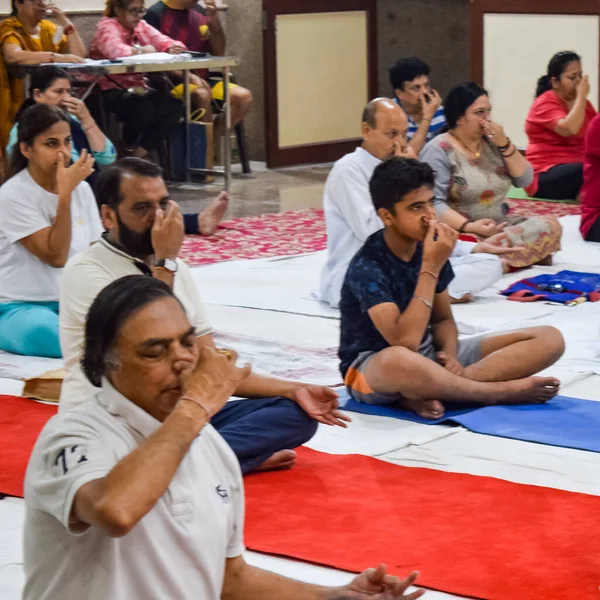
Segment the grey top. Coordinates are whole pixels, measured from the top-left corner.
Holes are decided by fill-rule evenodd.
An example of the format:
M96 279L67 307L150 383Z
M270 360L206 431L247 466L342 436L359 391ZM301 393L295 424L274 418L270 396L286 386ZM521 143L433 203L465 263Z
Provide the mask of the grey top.
M435 195L437 199L436 210L438 216L451 208L473 220L491 218L497 221L506 221L506 196L512 184L517 187L526 187L533 182L533 170L530 163L522 176L514 178L509 174L499 150L484 138L480 157L476 159L470 158L455 148L448 140L448 134L442 134L429 142L421 152L420 160L429 164L435 172Z

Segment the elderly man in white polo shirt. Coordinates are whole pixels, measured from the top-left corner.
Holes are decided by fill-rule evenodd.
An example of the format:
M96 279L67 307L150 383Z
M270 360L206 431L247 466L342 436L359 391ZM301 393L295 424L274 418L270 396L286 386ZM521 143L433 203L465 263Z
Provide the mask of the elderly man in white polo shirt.
M382 228L383 224L374 210L369 191L369 181L376 166L391 156L416 157L407 142L408 122L404 112L394 101L384 98L377 98L368 103L363 113L362 123L363 145L336 162L326 182L323 200L328 240L328 259L321 273L320 286L320 300L334 307L338 307L344 278L350 262L369 236ZM497 255L507 254L515 250L501 245L506 236L499 234L478 244L470 242L458 241L450 261L456 276L448 289L453 302L464 302L472 300L474 295L494 284L503 275L503 265Z
M423 592L404 593L418 575L414 572L405 581L385 574L385 566L365 571L344 588L324 588L290 580L247 565L243 558L244 504L243 481L235 455L209 422L250 373L250 367L236 368L236 352L197 346L194 329L170 287L156 278L134 275L121 278L104 288L95 300L87 317L82 365L86 376L99 390L90 401L52 418L41 432L30 459L25 482L26 512L24 534L25 600L301 600L390 600L394 598L417 599Z
M122 276L141 273L161 280L171 286L188 313L195 328L197 345L214 347L210 324L188 268L177 257L184 237L183 220L175 203L171 201L159 167L143 159L129 158L118 162L101 172L96 185L96 193L101 205L101 215L106 232L100 241L68 262L64 270L60 296L59 333L67 374L62 386L59 410L66 411L86 401L97 392L82 372L80 364L86 314L94 299L105 286ZM337 409L337 394L329 388L274 379L252 373L235 391L235 395L251 399L228 403L213 420L213 424L234 450L240 461L243 472L291 467L295 459L294 448L308 441L315 433L318 421L330 425L344 425L345 418Z

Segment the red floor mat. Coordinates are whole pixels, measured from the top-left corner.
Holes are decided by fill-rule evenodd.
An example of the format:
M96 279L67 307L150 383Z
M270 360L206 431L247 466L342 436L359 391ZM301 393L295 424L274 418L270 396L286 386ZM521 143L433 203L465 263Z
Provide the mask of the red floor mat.
M415 569L421 572L420 583L427 587L470 597L509 600L563 600L600 598L600 498L546 488L516 484L496 479L417 468L409 468L358 455L330 455L301 448L298 465L289 471L257 474L246 477L246 545L251 549L357 572L384 561L395 574L406 574Z
M300 448L298 465L289 471L251 475L245 479L247 505L246 544L252 549L358 572L381 561L387 563L391 571L402 575L414 569L421 570L421 585L469 597L509 600L598 600L600 596L600 498L539 487L514 484L503 480L417 468L406 468L358 455L329 455ZM57 412L55 407L16 397L0 396L0 493L23 496L23 479L31 450L45 422Z
M26 398L0 395L0 493L13 496L23 497L23 486L25 473L30 454L42 428L49 419L57 413L57 405L45 405Z
M301 254L326 249L327 239L323 211L314 209L303 210L241 218L223 222L215 235L206 238L198 235L185 237L180 256L189 266L195 266L236 259L248 259ZM580 206L526 200L508 200L513 215L549 215L558 217L580 213Z

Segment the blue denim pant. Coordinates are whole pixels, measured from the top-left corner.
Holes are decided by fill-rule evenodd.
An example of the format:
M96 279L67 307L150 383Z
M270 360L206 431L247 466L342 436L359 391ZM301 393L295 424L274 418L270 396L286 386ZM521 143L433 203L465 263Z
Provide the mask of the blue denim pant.
M238 458L243 474L247 474L258 467L275 452L285 449L293 449L305 443L315 434L318 423L312 419L293 401L280 397L272 398L247 399L229 402L211 419L211 423L229 444Z
M0 303L0 349L4 351L27 356L36 356L54 358L62 357L59 341L59 303L55 302L10 302Z

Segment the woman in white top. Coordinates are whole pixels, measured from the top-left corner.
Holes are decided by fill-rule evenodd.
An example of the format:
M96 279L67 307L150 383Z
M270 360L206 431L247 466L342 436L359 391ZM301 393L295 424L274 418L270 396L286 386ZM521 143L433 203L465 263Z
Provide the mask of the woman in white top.
M42 104L36 104L25 111L20 122L17 141L10 158L9 178L0 189L0 349L17 354L50 357L61 357L58 333L58 308L59 284L63 266L71 256L85 249L101 236L102 227L96 202L90 186L84 181L93 171L94 159L84 150L77 161L71 164L71 134L68 116L58 108Z

